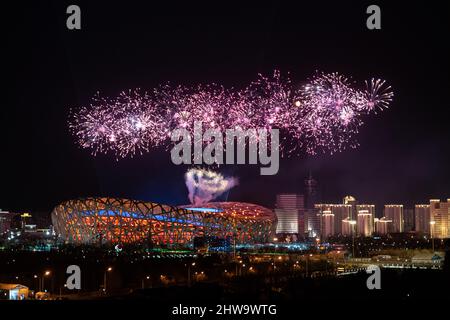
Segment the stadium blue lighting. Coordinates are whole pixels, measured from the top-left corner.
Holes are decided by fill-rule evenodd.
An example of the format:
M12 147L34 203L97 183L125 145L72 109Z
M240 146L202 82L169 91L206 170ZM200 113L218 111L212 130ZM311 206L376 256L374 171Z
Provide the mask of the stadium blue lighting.
M82 211L83 216L89 216L96 215L100 216L119 217L123 217L137 219L146 219L150 218L159 221L165 221L181 223L186 223L195 225L200 226L204 226L204 224L200 222L196 221L179 219L167 217L163 215L153 215L150 217L145 216L135 213L122 211L118 212L111 210L99 210L95 212L89 211Z
M186 210L202 212L209 212L216 213L223 212L223 210L215 208L205 208L197 207L193 207L191 208L185 208Z

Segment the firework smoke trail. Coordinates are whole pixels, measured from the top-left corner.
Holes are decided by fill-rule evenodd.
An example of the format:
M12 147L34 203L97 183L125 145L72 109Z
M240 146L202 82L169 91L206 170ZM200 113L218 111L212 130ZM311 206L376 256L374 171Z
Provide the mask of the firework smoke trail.
M233 177L226 178L220 174L213 171L201 169L193 168L187 171L185 175L185 182L189 192L189 199L192 205L201 205L210 201L216 198L225 192L229 190L238 184L238 180Z
M241 90L227 89L215 84L191 87L163 85L150 92L143 93L139 90L123 92L116 98L108 99L95 96L90 106L75 110L70 114L69 127L81 147L90 149L93 154L102 153L113 153L119 158L142 154L157 146L171 147L170 134L174 129L185 128L193 139L194 122L202 121L203 130L216 129L223 133L228 129L279 129L281 139L280 152L288 156L296 152L305 152L309 154L338 152L358 145L355 137L363 123L363 116L381 111L388 107L393 97L391 87L385 85L385 81L372 79L366 82L366 89L359 89L346 77L337 73L318 73L306 84L298 88L294 87L288 77L284 78L276 70L270 78L259 74L257 80ZM205 145L209 141L202 141Z

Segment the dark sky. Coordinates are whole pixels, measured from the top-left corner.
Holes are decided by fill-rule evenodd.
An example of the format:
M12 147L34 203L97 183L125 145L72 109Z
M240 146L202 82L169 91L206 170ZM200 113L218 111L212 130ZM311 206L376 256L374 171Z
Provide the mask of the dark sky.
M368 119L359 136L360 148L332 156L305 156L282 160L278 176L259 176L259 166L225 167L222 172L238 176L241 184L229 193L229 200L253 202L272 207L278 192L302 192L304 178L310 169L319 183L323 201L339 203L344 195L352 194L362 201L381 205L388 202L404 203L427 202L430 197L443 199L450 196L450 137L449 96L450 82L449 21L450 9L440 1L429 1L418 6L409 2L379 3L382 11L382 30L370 31L366 28L366 8L373 2L310 1L294 6L275 2L247 4L193 5L194 1L156 5L151 1L121 1L116 4L111 1L19 1L15 7L4 12L6 63L8 73L7 98L1 109L1 178L0 209L49 211L61 201L82 196L119 196L173 204L187 203L187 191L182 177L188 166L176 166L171 163L169 153L159 150L131 159L116 161L113 156L92 157L87 150L78 149L67 128L68 108L87 104L96 91L113 96L122 90L136 87L150 89L161 83L190 84L214 82L240 88L255 79L257 73L271 73L273 69L290 72L294 81L303 82L317 70L343 73L360 82L375 76L385 79L394 87L395 97L389 110ZM77 3L82 9L82 31L66 30L66 6Z

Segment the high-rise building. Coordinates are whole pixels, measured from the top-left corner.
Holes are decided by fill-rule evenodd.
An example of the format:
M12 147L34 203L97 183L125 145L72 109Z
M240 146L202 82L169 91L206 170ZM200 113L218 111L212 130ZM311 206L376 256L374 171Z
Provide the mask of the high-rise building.
M314 204L314 213L315 211L319 219L319 229L317 234L323 237L325 237L329 235L325 235L324 232L323 228L324 226L324 222L322 218L323 214L327 213L332 213L331 208L332 205L330 204L325 204L319 203L321 204Z
M356 204L355 207L357 214L356 218L357 224L357 233L362 236L367 236L365 237L371 236L374 231L375 206L374 204Z
M335 234L334 225L335 227L335 216L330 209L325 211L324 210L320 216L320 226L321 230L320 234L322 239L326 239L327 237L332 236Z
M430 232L432 237L441 239L450 237L450 199L447 199L447 202L441 202L440 200L432 199L430 202L430 220L431 218Z
M393 222L388 226L390 226L388 232L391 233L396 233L403 232L404 230L404 224L403 205L397 204L389 204L384 206L384 216L385 216L387 220L391 220Z
M305 223L306 233L308 237L315 237L319 235L320 233L320 214L317 209L309 209L305 210Z
M314 209L314 205L319 202L318 192L317 187L317 182L312 176L311 172L310 171L308 178L304 180L305 186L305 193L306 197L305 206L306 209Z
M356 207L356 211L358 215L361 210L366 210L373 216L371 217L375 217L375 205L373 204L357 204Z
M415 231L419 233L428 234L430 233L430 204L417 204L416 203L414 212L415 218Z
M346 204L336 204L331 207L332 212L335 216L335 235L339 235L343 234L342 227L342 221L352 216L352 205Z
M345 218L351 217L351 214L352 206L348 204L315 204L315 207L320 215L327 211L331 211L332 214L334 214L334 235L341 235L342 233L342 220L347 219Z
M387 219L386 217L383 217L379 219L377 218L374 219L375 223L375 232L378 234L384 235L388 233L390 228L391 228L392 220Z
M304 229L304 196L297 194L278 194L277 197L277 202L275 212L278 221L276 231L277 234L299 234L303 237Z
M357 201L356 201L355 197L351 196L352 195L348 195L343 198L343 203L346 204L356 204Z
M355 197L351 196L352 195L348 195L343 198L343 204L350 205L351 207L351 219L356 220L357 215L357 211L356 207L358 203L358 202Z
M18 214L13 213L6 211L2 211L0 208L0 235L1 235L7 232L12 228L13 222L13 218L16 216L18 216Z
M277 221L276 234L297 234L299 233L298 222L298 211L297 213L296 210L293 210L275 209L275 213L277 217Z
M404 232L410 232L414 230L415 217L414 216L414 209L410 208L404 208Z
M343 220L342 221L342 233L344 236L348 236L355 235L356 233L356 221L351 219L352 218L347 218Z
M371 236L373 232L373 228L374 218L373 213L366 209L361 209L358 211L357 220L357 231L358 235L362 236L367 237Z
M320 214L316 208L315 209L315 204L319 203L319 199L318 184L316 180L312 176L310 171L308 178L304 180L305 194L305 205L304 218L305 234L309 237L317 237L320 233Z

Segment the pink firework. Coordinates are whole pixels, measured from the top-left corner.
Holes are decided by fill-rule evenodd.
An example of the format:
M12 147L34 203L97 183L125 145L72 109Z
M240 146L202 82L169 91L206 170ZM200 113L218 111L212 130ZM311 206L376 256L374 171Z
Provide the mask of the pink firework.
M342 151L349 147L353 148L359 145L354 138L363 123L363 117L376 109L386 108L392 99L393 94L389 88L383 89L384 80L371 81L372 86L368 86L366 90L357 89L351 81L343 75L336 73L325 74L319 73L295 93L297 112L295 118L299 121L289 129L291 134L306 152L312 154L323 152L333 153Z
M385 80L377 79L372 78L370 81L366 81L366 85L365 98L367 101L367 107L369 111L378 110L376 109L382 110L388 107L393 98L394 95L390 86L385 85Z
M94 155L99 152L104 153L111 151L120 157L124 157L128 155L141 154L147 151L152 147L159 145L163 140L160 133L168 130L160 120L159 109L154 104L151 98L146 93L142 93L138 90L123 92L115 99L106 99L98 96L94 97L92 104L88 107L83 107L76 112L71 114L69 122L69 127L76 137L81 147L91 149Z
M168 147L172 144L170 136L173 129L185 128L193 137L194 125L195 121L201 121L203 129L216 129L224 133L226 129L279 129L281 140L280 150L286 155L291 155L294 151L315 154L319 152L334 153L357 145L354 138L363 122L363 116L387 108L392 100L393 93L383 80L372 80L366 83L366 89L357 89L349 79L337 73L325 74L318 74L302 87L295 88L288 77L284 78L276 70L271 77L259 75L257 79L242 90L233 90L214 84L190 87L163 85L148 93L138 90L123 92L116 98L108 99L95 96L91 105L80 108L71 113L69 127L75 136L80 146L91 150L93 154L110 152L119 157L131 156L144 153L160 145Z

